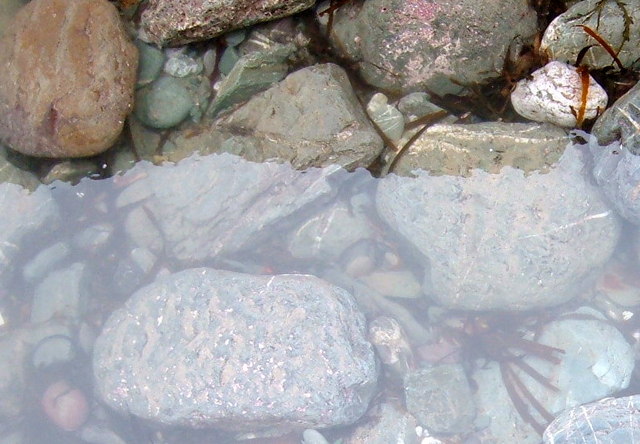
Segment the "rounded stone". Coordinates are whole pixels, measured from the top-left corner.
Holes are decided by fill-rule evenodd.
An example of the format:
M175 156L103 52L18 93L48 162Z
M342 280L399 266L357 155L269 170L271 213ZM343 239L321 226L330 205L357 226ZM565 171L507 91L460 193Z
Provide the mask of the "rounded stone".
M578 120L594 119L606 108L608 97L606 91L589 75L589 81L584 112L582 116L578 119L582 105L583 85L581 75L577 68L562 62L553 61L536 71L528 78L522 79L517 84L511 95L511 102L516 112L526 118L534 121L551 123L564 127L574 127L579 124Z
M147 88L140 89L136 94L136 102L135 115L145 124L153 128L163 129L172 127L178 124L186 118L194 105L190 93L180 80L169 76L159 79Z
M171 274L137 291L122 308L115 311L107 321L94 349L95 386L99 398L115 410L164 424L197 427L214 427L231 431L272 432L277 435L307 428L321 428L352 423L364 414L375 391L378 372L372 346L366 339L365 320L352 297L344 290L310 275L252 275L197 267Z
M80 157L94 155L108 149L117 139L132 105L137 63L137 49L128 39L115 7L106 0L34 0L20 10L0 41L0 65L3 75L0 79L0 138L10 147L25 154L43 157Z

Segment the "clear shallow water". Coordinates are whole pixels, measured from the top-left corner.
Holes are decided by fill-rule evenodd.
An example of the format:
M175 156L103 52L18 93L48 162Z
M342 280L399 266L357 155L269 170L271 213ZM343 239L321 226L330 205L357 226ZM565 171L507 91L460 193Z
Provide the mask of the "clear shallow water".
M605 291L598 278L617 244L616 262L627 261L623 270L637 270L633 228L627 227L620 238L617 215L601 200L588 175L586 153L578 148L554 170L560 181L535 173L529 176L507 167L498 176L476 171L470 179L429 177L373 179L364 169L349 173L337 167L297 172L286 165L250 163L229 155L188 159L176 166L157 167L143 162L124 175L101 181L84 180L75 187L58 182L47 188L59 219L26 234L16 247L8 250L10 273L4 275L2 314L8 324L7 334L19 327L29 328L34 307L50 304L55 318L73 318L72 336L89 344L110 312L122 304L134 291L166 273L202 266L254 274L300 273L317 275L351 291L370 321L379 315L394 317L403 326L414 353L412 367L435 364L460 351L453 347L440 356L433 349L446 327L467 334L465 321L476 314L456 305L452 311L442 307L483 288L506 294L520 282L518 277L539 281L539 287L528 290L531 298L561 288L556 297L569 302L559 309L517 303L514 314L502 314L492 306L489 314L478 304L491 329L512 338L520 337L540 322L579 305L608 306L591 298L596 290ZM126 438L154 435L136 419L111 417L111 427ZM27 403L32 409L43 381L70 369L52 367L27 379ZM88 356L72 362L79 383L90 393L91 373ZM200 432L164 431L165 442L202 442ZM491 356L483 350L456 358L471 372ZM82 264L81 278L42 283L61 270L67 270L75 264ZM40 413L26 414L20 427L47 424ZM480 280L491 260L512 267L494 268L488 280ZM463 208L460 219L447 219L448 208ZM416 238L422 230L435 231L427 244ZM451 334L448 340L465 342L476 333L465 336ZM401 229L401 224L423 227L415 233ZM387 391L403 396L389 378ZM576 265L585 250L593 260ZM71 442L74 436L62 433L58 442ZM65 292L78 295L78 301L65 300ZM443 270L462 273L457 276L440 276ZM451 235L460 242L437 243ZM449 291L453 295L445 305L442 293ZM519 207L520 202L536 201L534 206ZM49 256L33 259L50 247ZM444 245L451 245L451 251L436 251ZM582 249L598 241L602 247ZM49 302L40 300L43 292L50 296ZM51 442L40 436L33 442ZM455 267L466 260L471 266ZM630 280L626 272L615 275ZM516 325L499 324L511 319ZM488 294L477 293L478 301ZM633 314L633 305L624 308Z

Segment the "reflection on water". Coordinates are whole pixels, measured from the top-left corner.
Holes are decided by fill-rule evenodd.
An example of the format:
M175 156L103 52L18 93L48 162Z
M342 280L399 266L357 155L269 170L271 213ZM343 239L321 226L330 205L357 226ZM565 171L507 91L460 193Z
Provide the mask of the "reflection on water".
M626 310L631 318L639 293L619 269L621 258L627 271L636 260L631 231L621 240L621 222L588 177L582 148L569 146L559 164L546 174L528 174L506 167L498 175L477 171L469 178L418 174L414 179L391 176L375 180L364 169L349 173L337 167L296 171L286 165L250 163L229 155L195 157L163 168L142 162L125 174L101 181L84 180L74 187L59 182L28 195L5 183L0 191L2 257L2 315L7 323L5 335L14 345L0 344L0 352L15 359L0 388L0 403L5 443L13 431L22 431L27 442L107 442L50 427L39 406L42 395L51 383L64 377L91 399L92 388L91 347L106 318L138 289L162 277L187 268L206 267L257 275L314 274L351 292L370 322L381 315L397 334L373 340L385 371L375 403L402 397L407 392L407 408L431 432L479 437L514 433L521 442L535 442L549 418L567 407L609 395L628 386L634 361L630 346L597 309L613 318ZM151 424L101 408L94 407L85 433L102 433L115 442L216 442L211 431L183 431ZM445 397L456 400L442 419L428 406L438 406L438 394L422 386L446 386ZM351 429L337 429L326 436L347 438ZM444 430L427 426L432 421L449 424ZM55 356L35 356L52 348ZM618 269L607 268L614 255Z

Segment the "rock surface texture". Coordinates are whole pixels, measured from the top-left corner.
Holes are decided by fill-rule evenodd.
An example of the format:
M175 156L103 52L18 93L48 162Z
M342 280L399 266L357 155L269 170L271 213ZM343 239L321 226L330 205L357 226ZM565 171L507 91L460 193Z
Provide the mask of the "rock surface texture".
M499 174L489 174L478 169L469 177L446 176L434 177L422 170L414 179L389 175L379 183L376 197L378 211L382 218L418 249L425 257L424 265L426 270L425 287L435 300L449 308L479 310L523 310L560 304L577 295L595 267L601 266L611 255L620 234L619 220L601 197L598 189L585 177L585 154L574 147L568 147L559 162L547 173L525 173L511 168L503 168Z
M120 133L126 116L131 109L137 64L137 50L127 37L115 7L105 0L34 0L20 10L0 41L0 69L3 73L0 83L0 137L9 147L28 155L47 157L82 157L100 153L112 145Z
M304 275L259 276L202 268L174 273L137 291L125 305L111 315L95 345L94 366L97 393L104 402L118 411L167 424L219 428L234 431L269 431L282 434L295 430L350 424L363 415L374 393L378 374L372 347L365 339L365 320L351 296L344 290L312 276Z
M141 26L140 37L144 40L162 46L172 46L209 39L232 30L246 27L252 24L272 20L294 14L310 7L314 4L314 0L243 0L230 2L223 0L206 1L202 0L149 0L141 16Z
M269 89L256 95L241 107L213 121L203 121L200 132L186 131L178 134L172 139L177 149L168 155L169 160L177 161L197 150L203 155L213 152L227 152L239 155L249 161L258 162L272 161L289 162L296 168L301 169L338 164L348 169L368 166L381 152L383 143L364 113L343 69L333 64L321 64L296 71Z
M428 89L440 95L459 92L463 89L463 85L476 83L500 75L507 49L514 38L528 38L536 33L536 15L525 0L511 1L507 8L501 0L438 0L427 2L420 0L359 0L349 2L335 12L331 38L334 46L346 56L355 62L364 80L374 86L386 91L406 93Z

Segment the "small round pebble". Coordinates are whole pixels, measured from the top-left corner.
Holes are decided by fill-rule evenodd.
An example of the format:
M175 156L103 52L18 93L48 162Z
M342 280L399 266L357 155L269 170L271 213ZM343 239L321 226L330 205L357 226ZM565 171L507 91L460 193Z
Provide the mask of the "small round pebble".
M519 81L511 95L511 102L516 112L527 119L539 122L546 122L565 127L574 127L578 124L577 119L582 100L582 84L581 75L576 67L557 61L553 61L533 73L530 77ZM589 75L589 86L583 120L596 118L605 108L608 100L606 91Z
M178 124L187 117L193 105L190 93L180 80L172 77L162 77L151 85L150 87L139 90L136 95L136 104L135 115L145 124L153 128L163 129L172 127Z

